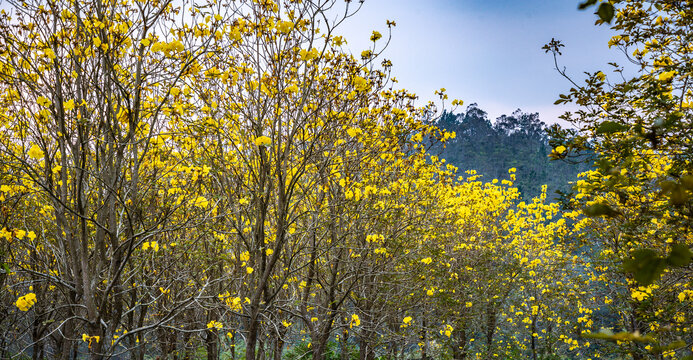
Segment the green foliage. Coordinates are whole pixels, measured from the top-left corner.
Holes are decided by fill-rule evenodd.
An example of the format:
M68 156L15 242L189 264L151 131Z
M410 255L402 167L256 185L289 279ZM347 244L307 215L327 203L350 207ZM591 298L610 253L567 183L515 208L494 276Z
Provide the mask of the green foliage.
M607 204L603 203L598 203L586 207L583 211L587 216L594 217L600 216L613 217L621 213L615 210Z
M631 258L624 260L624 269L633 274L637 282L643 285L649 285L659 279L661 274L667 266L674 267L681 267L689 264L692 256L690 249L686 245L680 244L672 244L670 254L666 257L660 257L657 252L651 249L639 249L633 252Z
M621 132L626 130L630 127L627 126L614 121L604 121L597 127L596 132L598 134L612 134L617 132Z
M656 254L658 253L650 249L640 249L633 252L631 258L624 261L624 269L633 274L637 282L643 285L649 285L658 280L665 267L666 262Z
M615 14L615 10L613 4L607 1L604 1L599 4L596 14L600 17L600 19L605 22L610 23L613 18ZM578 7L580 10L584 10L596 4L597 4L597 0L587 0L582 3L580 3Z

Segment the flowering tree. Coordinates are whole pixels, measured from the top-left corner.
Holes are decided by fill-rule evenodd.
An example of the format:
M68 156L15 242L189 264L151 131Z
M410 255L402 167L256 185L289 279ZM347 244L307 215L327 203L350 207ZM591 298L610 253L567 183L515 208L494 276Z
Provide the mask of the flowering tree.
M576 125L574 130L555 129L552 133L554 148L553 157L568 158L585 151L595 153L595 170L585 174L576 184L576 192L567 205L577 212L568 215L576 219L581 211L590 218L579 220L580 238L594 250L603 281L621 289L608 295L615 301L611 306L620 321L603 326L627 331L614 336L608 332L597 336L613 340L635 340L621 344L636 360L662 354L666 356L682 356L689 353L691 341L689 334L690 313L684 310L689 301L691 250L691 178L691 108L692 94L690 89L691 37L690 4L686 2L629 0L601 2L598 8L599 23L611 22L611 28L618 32L609 42L609 47L618 47L638 68L638 74L627 79L618 65L613 64L614 76L601 71L588 74L584 84L575 83L568 95L561 95L557 103L573 102L582 106L580 110L562 117ZM558 56L562 44L553 41L544 48ZM594 5L597 1L586 1L583 7Z

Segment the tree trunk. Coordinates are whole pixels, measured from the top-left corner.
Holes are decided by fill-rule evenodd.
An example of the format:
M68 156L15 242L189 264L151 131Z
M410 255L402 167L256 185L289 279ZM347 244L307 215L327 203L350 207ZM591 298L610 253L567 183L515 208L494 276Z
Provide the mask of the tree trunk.
M493 303L489 302L487 305L486 314L487 318L486 325L486 359L493 359L492 352L492 347L493 339L495 334L496 322L496 309Z
M246 360L254 360L256 359L255 355L257 342L258 321L257 320L258 315L256 309L252 307L251 303L251 315L247 322L247 326L246 347Z
M422 327L420 335L420 341L423 345L422 346L422 353L421 360L426 360L428 359L427 352L427 335L426 328L427 324L426 323L426 319L424 319L422 323Z
M207 330L206 338L207 360L217 360L219 357L218 339L219 339L216 329Z
M467 350L465 349L467 340L466 331L463 326L460 330L455 330L453 334L457 337L453 343L453 360L462 360L466 359L467 355Z
M282 358L282 354L284 345L284 341L281 338L281 336L278 336L275 343L274 358L274 360L281 360Z
M341 352L340 356L341 360L349 360L350 358L350 351L348 345L348 340L349 334L348 330L345 329L340 340Z
M531 344L532 354L533 360L537 360L536 335L535 337L534 333L535 334L537 330L536 325L536 316L534 316L533 318L532 316L531 333Z

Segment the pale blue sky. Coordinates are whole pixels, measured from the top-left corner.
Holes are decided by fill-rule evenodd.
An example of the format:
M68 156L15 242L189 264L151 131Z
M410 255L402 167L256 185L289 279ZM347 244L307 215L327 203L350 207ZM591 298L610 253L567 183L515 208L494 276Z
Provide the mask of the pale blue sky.
M609 70L607 63L612 60L625 65L626 59L617 49L608 49L607 42L614 32L605 26L595 26L596 15L591 11L577 11L578 0L366 0L360 12L344 24L341 31L349 42L349 47L356 56L370 45L368 39L373 29L387 34L386 19L397 21L391 44L383 55L394 63L393 73L401 86L420 95L421 104L434 99L433 91L442 87L446 88L450 97L465 100L465 106L475 101L493 119L519 108L527 112L539 112L542 121L553 123L567 108L553 105L559 94L568 90L572 86L553 69L553 59L540 48L554 37L562 41L566 46L560 59L562 66L566 66L569 74L580 80L583 71Z

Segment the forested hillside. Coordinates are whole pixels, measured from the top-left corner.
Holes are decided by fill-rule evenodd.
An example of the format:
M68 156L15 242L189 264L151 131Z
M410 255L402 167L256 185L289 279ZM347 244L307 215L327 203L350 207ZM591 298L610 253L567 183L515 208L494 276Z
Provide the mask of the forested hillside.
M432 149L432 153L438 154L461 171L474 170L486 181L508 179L507 170L511 168L517 169L517 180L515 184L523 197L528 199L540 195L542 185L547 185L547 192L550 199L558 198L556 191L567 192L571 190L571 182L575 183L578 174L589 169L591 164L587 161L554 161L549 158L552 149L549 143L546 124L540 120L538 113L525 113L518 109L510 115L504 115L491 122L486 113L475 104L471 104L462 112L456 114L445 112L438 121L437 126L451 132L455 132L457 137L442 144L438 144ZM579 160L586 160L588 156L584 156Z

